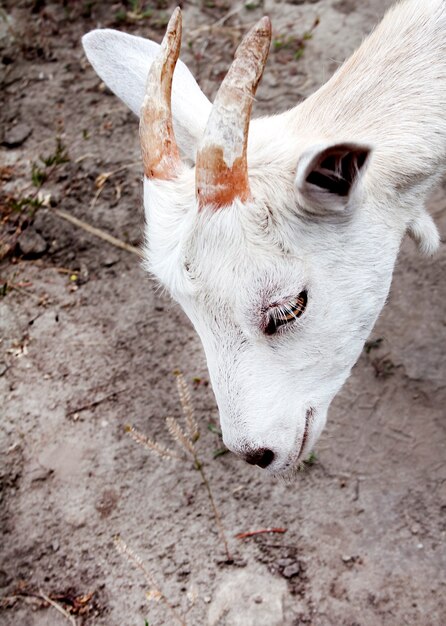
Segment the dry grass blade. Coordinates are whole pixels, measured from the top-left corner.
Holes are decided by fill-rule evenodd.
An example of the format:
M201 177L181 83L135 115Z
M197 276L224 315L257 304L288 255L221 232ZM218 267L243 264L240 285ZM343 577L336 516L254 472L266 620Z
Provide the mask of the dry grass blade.
M194 38L203 33L204 32L208 32L212 33L224 31L235 30L240 30L245 27L242 25L230 27L223 27L224 23L236 14L241 12L244 6L238 6L230 10L223 16L219 19L211 24L204 25L197 28L189 32L189 37Z
M76 619L69 613L59 604L53 600L48 596L40 590L39 589L39 593L40 597L62 614L65 618L69 620L73 626L77 626L76 621Z
M96 177L95 183L97 188L97 191L94 196L90 204L91 209L92 207L93 209L107 181L116 174L131 167L135 166L140 165L140 161L136 161L125 165L112 171L104 172Z
M126 431L130 436L133 440L142 445L150 451L155 453L162 458L169 458L179 460L181 458L176 452L157 443L135 429L130 425L126 427Z
M151 573L146 567L139 556L118 536L114 538L115 546L118 552L129 562L133 564L142 571L144 575L146 580L150 587L158 589L158 585L155 578Z
M224 527L222 521L212 490L211 485L207 477L202 463L198 455L198 452L194 444L199 437L199 427L195 418L189 389L183 376L177 372L177 386L186 424L186 433L181 427L177 419L170 417L166 417L166 425L169 432L180 448L184 450L192 459L196 470L200 473L201 478L207 492L216 523L226 554L228 563L234 561L229 548ZM180 458L175 452L158 444L144 435L135 430L131 426L127 426L126 430L135 441L141 444L151 451L163 457Z
M132 564L142 572L150 588L149 595L148 597L152 596L164 602L164 603L171 613L175 620L183 626L187 626L183 618L178 614L165 595L160 589L156 579L144 564L141 558L129 547L125 543L118 535L114 540L117 551L124 557L126 561Z
M7 283L7 287L14 290L21 294L32 298L38 301L42 300L41 299L41 296L22 288L19 286L11 283Z
M180 372L177 376L177 388L181 405L185 419L188 435L194 443L199 437L199 427L197 421L196 421L189 388L187 385L183 375Z
M186 452L193 456L194 460L196 457L196 452L193 445L192 441L188 438L187 434L183 431L175 418L171 417L167 417L166 422L167 428L169 432L174 439Z
M236 534L235 537L238 539L243 539L253 537L262 534L276 533L283 534L288 530L286 528L278 527L274 527L272 528L264 528L252 531L249 531Z
M60 217L91 234L105 241L114 246L136 255L141 258L143 255L141 250L134 246L128 244L97 228L92 226L84 221L77 218L59 209L53 209L54 212Z

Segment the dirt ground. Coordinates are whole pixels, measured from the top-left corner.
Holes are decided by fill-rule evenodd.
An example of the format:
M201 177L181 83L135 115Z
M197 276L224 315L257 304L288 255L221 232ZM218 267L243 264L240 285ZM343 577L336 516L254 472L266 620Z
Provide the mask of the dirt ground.
M228 454L213 457L222 445L217 432L218 416L200 343L184 314L144 273L137 256L108 243L65 219L60 210L137 247L142 237L141 176L136 119L104 87L84 58L79 37L96 26L114 27L160 40L172 4L90 1L6 1L0 9L1 81L1 163L0 364L0 470L1 500L0 621L1 625L56 626L69 623L90 626L150 626L177 623L162 602L146 597L156 587L118 553L112 540L117 534L134 549L182 619L190 625L439 626L446 624L445 576L446 484L445 423L445 246L434 259L421 258L410 241L404 242L388 303L352 375L331 408L328 425L316 449L317 458L290 485L276 480ZM207 95L213 96L244 30L265 12L273 18L274 44L255 107L255 114L285 110L322 83L357 45L387 7L390 0L347 0L236 2L184 2L183 56ZM137 445L124 431L128 422L160 443L171 445L163 417L182 414L175 388L175 369L185 372L202 432L198 447L221 512L235 563L227 563L204 487L190 460L163 460ZM446 230L446 188L436 191L429 206L444 237ZM271 527L283 527L286 531L237 540L236 533Z

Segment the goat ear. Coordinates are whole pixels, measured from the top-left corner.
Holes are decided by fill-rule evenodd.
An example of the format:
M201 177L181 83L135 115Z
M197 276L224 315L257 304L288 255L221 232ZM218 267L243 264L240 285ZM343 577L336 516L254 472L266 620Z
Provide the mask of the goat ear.
M330 214L345 214L346 210L359 181L363 175L371 150L369 146L352 143L337 143L328 145L318 145L306 150L301 156L298 163L295 183L300 204L311 214L322 216Z
M160 46L152 41L110 29L96 29L85 35L82 40L86 56L101 79L135 114L139 116L145 93L146 79L152 62L159 52ZM179 148L188 159L195 160L198 143L204 131L211 108L211 104L199 87L186 65L179 60L173 76L172 106L174 131Z

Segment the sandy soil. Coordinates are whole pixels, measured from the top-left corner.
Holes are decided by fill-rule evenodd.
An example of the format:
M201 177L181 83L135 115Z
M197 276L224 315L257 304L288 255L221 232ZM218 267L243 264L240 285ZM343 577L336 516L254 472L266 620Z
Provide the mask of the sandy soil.
M4 259L0 265L0 388L1 398L0 465L1 503L0 624L38 626L76 625L138 626L176 623L162 603L147 599L146 592L155 587L118 554L112 540L117 533L134 549L187 624L317 626L442 625L446 623L444 539L446 504L445 420L445 249L432 260L420 258L410 241L403 245L389 301L350 380L333 404L327 428L317 448L317 462L305 469L292 486L274 480L228 454L213 458L222 441L207 426L219 422L200 344L184 314L145 276L135 255L115 247L60 217L60 209L130 244L138 246L143 231L137 120L103 87L83 56L79 36L99 24L161 39L168 3L142 3L155 9L143 19L123 3L38 0L7 2L0 11L1 75L1 237ZM185 16L183 56L209 97L214 94L242 32L264 12L273 17L275 43L256 105L256 114L286 109L317 87L356 46L390 2L386 0L334 0L249 3L201 2L184 2ZM228 565L200 476L189 461L161 460L133 442L124 431L128 422L161 443L171 445L163 417L180 415L173 371L181 369L190 385L202 436L197 446L216 496L235 561ZM429 205L444 236L446 229L446 193L440 188ZM43 165L40 156L54 155L57 136L66 148L66 162ZM237 540L237 532L280 526L287 532ZM321 19L302 50L302 36L311 29L317 16ZM40 199L51 206L36 207L38 186L45 174ZM100 188L97 176L111 173ZM43 599L46 595L65 615Z

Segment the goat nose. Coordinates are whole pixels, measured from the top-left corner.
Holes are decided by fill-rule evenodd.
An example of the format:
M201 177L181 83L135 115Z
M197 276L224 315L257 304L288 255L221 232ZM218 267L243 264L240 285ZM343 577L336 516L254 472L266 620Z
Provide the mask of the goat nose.
M245 453L244 458L246 462L253 465L257 465L263 469L270 465L274 459L274 453L271 449L261 448L259 449L253 450L248 453Z

